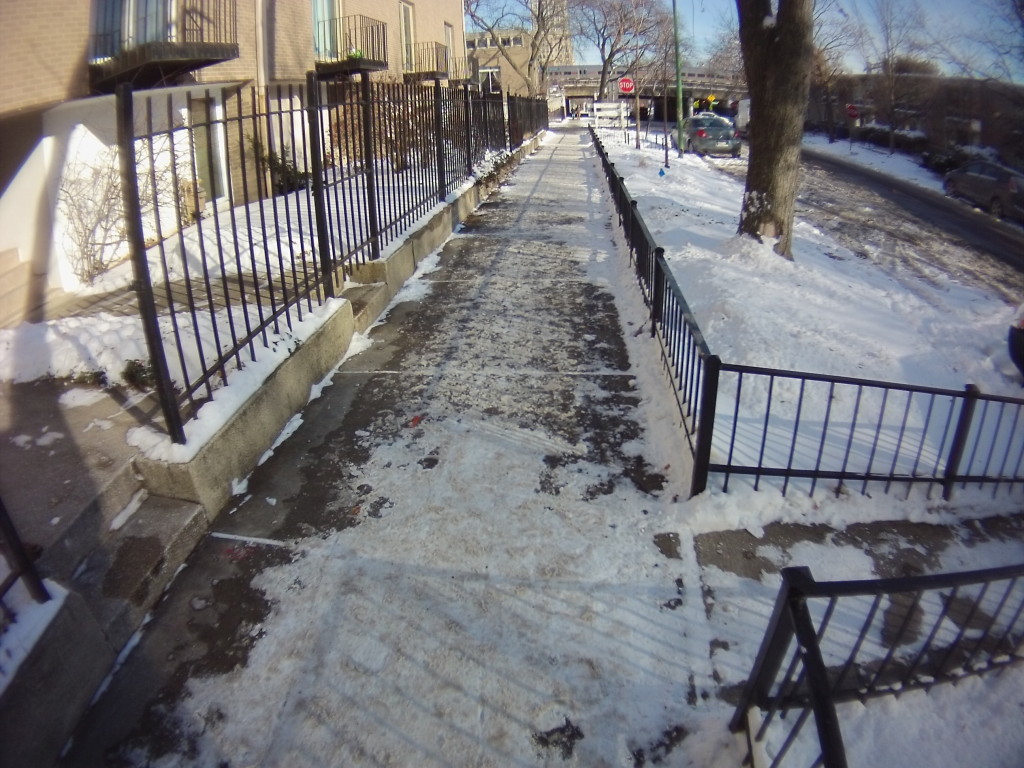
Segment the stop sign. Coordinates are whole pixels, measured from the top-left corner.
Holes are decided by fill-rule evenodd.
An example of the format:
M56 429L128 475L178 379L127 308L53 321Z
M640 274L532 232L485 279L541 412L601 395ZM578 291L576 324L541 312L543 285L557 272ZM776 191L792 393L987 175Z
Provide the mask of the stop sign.
M848 104L846 108L847 115L851 119L859 119L859 112L856 106L852 104Z
M618 87L621 93L625 94L629 94L633 92L635 87L635 84L632 78L626 76L618 79Z

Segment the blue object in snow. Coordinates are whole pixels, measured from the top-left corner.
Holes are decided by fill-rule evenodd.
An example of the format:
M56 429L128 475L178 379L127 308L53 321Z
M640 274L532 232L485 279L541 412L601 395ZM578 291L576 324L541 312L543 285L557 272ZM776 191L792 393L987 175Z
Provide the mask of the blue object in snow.
M664 168L661 168L658 175L662 177L666 175L665 172Z

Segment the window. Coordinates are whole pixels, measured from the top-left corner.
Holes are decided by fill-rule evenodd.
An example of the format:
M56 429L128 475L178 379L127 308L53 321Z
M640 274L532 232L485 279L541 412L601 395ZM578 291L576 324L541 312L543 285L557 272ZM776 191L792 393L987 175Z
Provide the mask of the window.
M414 71L414 10L412 5L405 2L400 2L400 41L402 48L402 60L403 70L409 72Z
M498 67L481 67L479 71L480 80L482 91L490 93L501 93L500 70Z
M340 14L337 4L337 0L313 0L314 49L318 59L331 59L338 58L341 46L340 41Z

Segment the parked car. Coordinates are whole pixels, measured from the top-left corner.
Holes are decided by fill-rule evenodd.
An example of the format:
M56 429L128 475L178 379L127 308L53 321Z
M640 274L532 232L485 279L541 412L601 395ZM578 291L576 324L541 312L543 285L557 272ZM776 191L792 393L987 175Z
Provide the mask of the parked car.
M1024 222L1024 175L1013 170L985 160L972 160L961 167L946 174L944 182L944 189L948 195L962 197L979 206L985 208L994 216L998 218L1008 217Z
M699 113L683 121L684 151L693 151L699 154L729 154L735 157L740 157L741 139L732 122L725 118L713 113Z

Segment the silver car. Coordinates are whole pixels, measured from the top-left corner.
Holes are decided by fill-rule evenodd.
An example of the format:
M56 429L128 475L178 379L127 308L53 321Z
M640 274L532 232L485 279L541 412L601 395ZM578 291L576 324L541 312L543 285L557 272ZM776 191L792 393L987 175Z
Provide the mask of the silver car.
M691 151L701 154L728 154L739 158L741 149L741 139L732 122L725 118L711 113L701 113L686 119L683 124L683 132L685 144L683 151Z
M997 218L1005 217L1024 222L1024 175L1007 168L985 160L977 159L945 175L944 188L948 195L964 197L971 202L988 209L991 214Z

